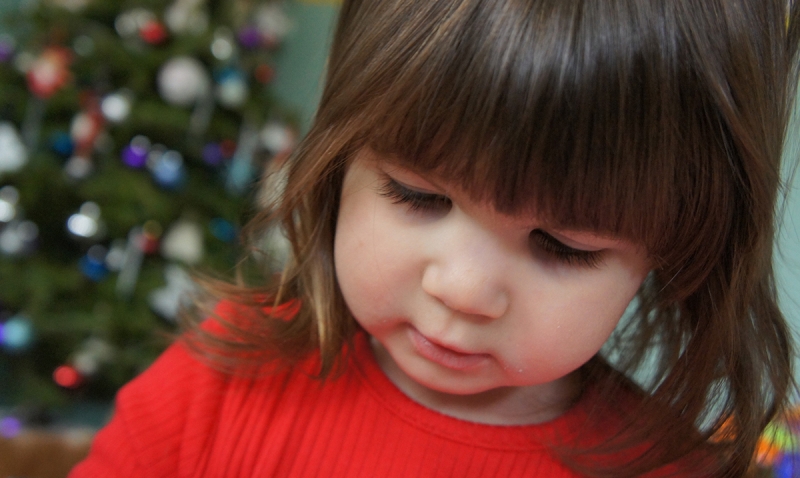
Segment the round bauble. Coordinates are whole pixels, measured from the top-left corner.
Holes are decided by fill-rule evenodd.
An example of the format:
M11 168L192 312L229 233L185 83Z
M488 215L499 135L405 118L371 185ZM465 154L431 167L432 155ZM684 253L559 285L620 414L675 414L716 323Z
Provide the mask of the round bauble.
M286 13L283 6L277 2L263 3L257 10L254 15L255 23L263 38L266 46L269 47L279 44L289 33L293 27L292 21Z
M91 175L94 170L94 164L91 160L85 156L79 155L75 155L70 157L68 161L64 165L64 172L67 177L73 180L78 181L84 180Z
M87 201L81 205L79 211L68 218L67 225L68 230L75 238L93 241L101 240L105 233L105 226L101 218L101 211L98 204L91 201Z
M168 190L176 190L183 186L186 180L186 168L185 168L182 155L178 152L173 150L168 150L162 154L156 155L152 155L148 160L148 168L150 168L153 179L161 187Z
M19 192L14 186L8 185L0 188L0 224L12 221L18 215L19 209L18 205L19 199Z
M21 315L17 315L0 325L0 347L6 351L13 353L21 352L29 348L33 342L34 334L34 328L32 322L26 317Z
M221 27L214 31L214 36L210 47L212 55L218 60L223 61L228 61L236 52L236 46L233 34L228 28Z
M0 175L5 172L13 172L17 171L27 164L28 158L28 154L27 149L23 143L15 127L10 122L0 122Z
M103 245L95 244L88 250L86 255L79 260L79 267L84 276L95 282L99 282L108 276L109 270L106 265L106 256L108 251Z
M68 49L60 47L49 47L38 57L33 60L26 72L26 76L28 87L33 94L40 98L46 99L52 96L69 82L71 78L71 73L69 69L72 59L72 54Z
M61 365L54 370L53 377L54 382L60 386L67 389L75 389L81 386L85 382L86 378L72 365Z
M209 23L209 18L208 14L203 8L202 2L194 0L180 0L167 7L164 13L164 19L166 24L171 31L176 34L183 34L188 33L198 35L203 33L207 30Z
M0 232L0 254L11 257L27 256L35 250L38 243L39 231L38 226L31 221L27 220L21 221L16 219L6 225Z
M121 158L124 164L132 168L143 168L147 163L151 147L151 143L149 139L142 135L137 135L131 140L130 144L124 147L121 153Z
M178 106L190 106L210 93L211 81L207 70L199 60L188 56L180 56L172 59L163 65L159 71L157 81L159 93L167 103Z
M235 108L241 106L247 99L249 95L249 88L244 73L237 69L229 68L220 72L217 76L216 97L220 104L229 108Z
M113 123L121 123L129 117L133 104L132 93L126 90L122 90L117 92L109 94L102 99L100 106L101 112L106 119Z
M161 253L167 260L182 262L193 266L202 260L204 252L203 239L203 231L199 224L193 221L184 219L176 222L170 226L164 235L161 245Z
M263 147L273 155L276 155L283 152L291 150L294 146L296 141L296 136L293 130L281 122L273 121L266 124L262 129L260 133L260 137Z

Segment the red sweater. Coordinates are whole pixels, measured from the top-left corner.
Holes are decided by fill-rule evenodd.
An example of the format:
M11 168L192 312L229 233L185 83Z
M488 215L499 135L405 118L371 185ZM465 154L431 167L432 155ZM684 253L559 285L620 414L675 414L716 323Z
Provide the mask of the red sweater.
M555 478L577 476L558 461L542 442L580 432L585 439L587 414L598 402L611 403L590 390L565 414L549 423L529 426L495 426L472 423L442 415L410 400L386 378L377 364L364 334L358 335L345 373L322 383L307 376L319 360L313 356L294 371L253 378L231 377L215 371L192 358L182 345L173 345L146 372L119 391L114 418L97 436L88 458L74 469L68 478L167 477L540 477Z

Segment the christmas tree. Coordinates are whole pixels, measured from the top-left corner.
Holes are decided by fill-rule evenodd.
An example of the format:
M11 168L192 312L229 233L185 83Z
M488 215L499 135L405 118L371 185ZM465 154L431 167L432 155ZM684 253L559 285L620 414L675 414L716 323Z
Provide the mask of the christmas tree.
M231 271L239 256L237 231L249 212L259 171L291 147L298 123L270 92L274 55L291 24L280 3L254 0L125 0L41 0L7 16L0 40L0 369L1 398L7 414L18 404L57 407L85 400L110 401L118 388L152 362L169 342L168 335L175 331L176 310L195 287L188 273L194 270Z

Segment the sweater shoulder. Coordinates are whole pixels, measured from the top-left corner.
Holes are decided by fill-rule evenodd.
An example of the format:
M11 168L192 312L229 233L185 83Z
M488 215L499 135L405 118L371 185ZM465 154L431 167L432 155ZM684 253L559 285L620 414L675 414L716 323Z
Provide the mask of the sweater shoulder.
M216 406L228 380L225 375L212 369L193 358L181 343L174 343L144 372L120 389L116 397L113 416L110 421L96 436L87 459L76 467L70 477L97 476L121 477L126 476L145 476L139 474L146 470L149 477L172 476L192 444L213 432L215 415L207 412Z
M120 389L115 399L113 414L109 422L95 437L88 457L73 470L70 478L97 476L119 477L136 476L164 477L176 475L176 471L194 468L199 455L208 447L226 413L223 405L235 380L234 376L217 369L191 351L180 338L171 345L143 372ZM229 316L240 311L229 304L221 303L214 312ZM213 334L223 332L215 322L207 320L201 327Z

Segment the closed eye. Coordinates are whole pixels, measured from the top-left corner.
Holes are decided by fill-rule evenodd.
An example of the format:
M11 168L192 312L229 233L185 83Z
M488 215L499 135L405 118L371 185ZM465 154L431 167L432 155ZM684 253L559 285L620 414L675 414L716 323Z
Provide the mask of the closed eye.
M402 184L392 178L387 176L380 190L381 195L388 198L395 204L405 204L412 212L443 212L449 210L452 205L451 199L443 195L419 191Z
M542 251L550 257L567 265L591 268L596 268L601 264L603 256L603 250L586 250L576 249L564 244L548 233L540 229L534 229L529 236L531 246L536 248Z

